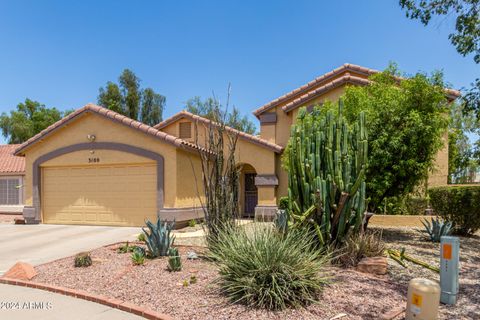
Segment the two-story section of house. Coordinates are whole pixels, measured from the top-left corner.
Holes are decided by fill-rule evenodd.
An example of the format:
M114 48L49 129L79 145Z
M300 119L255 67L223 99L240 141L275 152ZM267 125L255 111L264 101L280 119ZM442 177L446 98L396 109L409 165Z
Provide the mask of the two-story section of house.
M345 91L346 86L353 85L357 85L364 86L370 83L369 77L379 71L351 64L345 64L340 67L320 76L300 87L277 98L255 110L253 113L260 121L260 138L284 147L287 145L290 133L290 127L295 121L299 108L304 107L312 107L328 100L333 101L337 101ZM433 186L446 185L448 176L448 137L445 135L445 144L443 149L439 151L436 160L436 167L429 177L429 186ZM276 157L275 167L275 171L278 178L277 198L287 195L288 181L287 174L281 165L281 155ZM457 90L445 89L446 97L450 102L455 100L460 94Z

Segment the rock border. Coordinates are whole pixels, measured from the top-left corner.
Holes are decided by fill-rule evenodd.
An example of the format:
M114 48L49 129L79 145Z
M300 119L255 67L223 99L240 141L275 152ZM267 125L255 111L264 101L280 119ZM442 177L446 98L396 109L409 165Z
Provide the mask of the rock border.
M173 320L173 318L167 315L135 305L129 302L90 293L83 290L78 290L55 286L49 285L47 284L1 277L0 280L0 284L15 285L48 291L60 294L101 304L146 318L152 320Z

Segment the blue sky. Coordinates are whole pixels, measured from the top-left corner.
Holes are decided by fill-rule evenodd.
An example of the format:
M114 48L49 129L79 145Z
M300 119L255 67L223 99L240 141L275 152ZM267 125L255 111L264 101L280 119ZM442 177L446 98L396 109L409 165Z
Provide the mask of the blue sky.
M374 0L364 1L123 1L2 1L0 3L0 112L8 112L27 97L60 109L77 108L89 102L95 102L100 87L110 80L116 80L123 68L131 68L142 80L142 86L153 88L167 97L167 104L164 116L169 116L182 109L185 101L194 96L208 97L213 92L224 100L228 83L232 85L232 103L249 115L253 109L347 62L377 69L384 69L390 61L395 61L403 71L410 73L442 69L447 80L456 88L468 86L479 74L480 66L475 64L471 57L461 57L448 40L448 33L455 27L452 20L438 21L427 27L406 18L397 1Z

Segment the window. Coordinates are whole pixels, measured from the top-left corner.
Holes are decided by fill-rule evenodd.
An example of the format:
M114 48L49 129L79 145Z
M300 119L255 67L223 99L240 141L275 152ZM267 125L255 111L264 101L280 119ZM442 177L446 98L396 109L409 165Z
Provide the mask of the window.
M179 138L184 139L189 139L192 137L191 128L191 122L180 122L179 125Z
M0 179L0 205L16 205L20 204L20 179Z

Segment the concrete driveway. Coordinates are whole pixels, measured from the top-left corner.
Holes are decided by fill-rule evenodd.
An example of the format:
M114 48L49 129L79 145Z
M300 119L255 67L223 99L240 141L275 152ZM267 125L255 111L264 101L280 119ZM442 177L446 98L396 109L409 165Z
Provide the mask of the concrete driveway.
M145 318L129 313L125 312L92 302L42 290L23 287L0 284L0 301L6 305L0 309L0 319L25 320L42 320L61 320L65 319L74 320L140 320ZM36 307L28 308L29 305L35 305Z
M142 228L121 227L85 226L59 225L20 225L0 224L0 275L7 271L13 265L19 261L25 262L36 265L73 255L79 252L90 250L113 243L123 241L133 241L140 232Z

